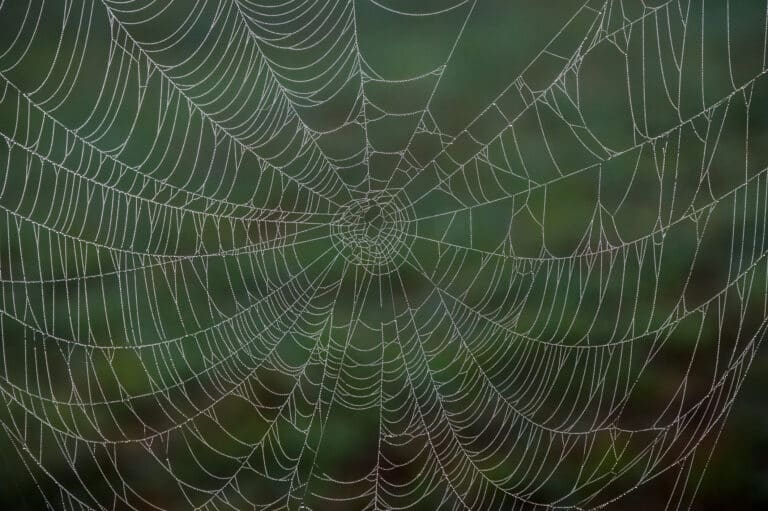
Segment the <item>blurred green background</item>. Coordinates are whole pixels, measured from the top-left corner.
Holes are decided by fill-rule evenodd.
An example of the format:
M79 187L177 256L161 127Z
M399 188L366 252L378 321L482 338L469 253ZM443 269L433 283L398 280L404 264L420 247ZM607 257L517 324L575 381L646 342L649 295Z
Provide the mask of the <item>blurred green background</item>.
M676 508L670 494L702 511L768 509L768 358L760 347L765 327L768 97L766 1L418 2L309 3L97 1L0 3L0 246L2 369L0 509L191 509L248 509L250 500L274 508L305 505L311 509L460 508L463 502L445 496L454 483L478 509L545 509L515 502L462 477L467 458L456 452L435 404L441 392L469 451L502 446L474 465L501 486L541 502L632 510ZM384 191L397 197L408 242L395 248L393 267L371 273L348 262L347 248L330 227L345 206ZM489 393L481 376L546 427L642 429L669 423L700 400L707 403L663 437L598 434L570 451L557 434L552 453L539 450L545 440L511 418ZM413 484L406 497L370 496L383 453L386 484ZM606 345L631 338L637 347L594 349L595 356L569 356L562 346ZM690 462L634 486L694 444L700 445ZM416 434L416 416L434 421L433 437ZM447 454L446 469L429 454L430 441ZM604 475L583 483L590 470ZM645 456L660 464L648 470Z

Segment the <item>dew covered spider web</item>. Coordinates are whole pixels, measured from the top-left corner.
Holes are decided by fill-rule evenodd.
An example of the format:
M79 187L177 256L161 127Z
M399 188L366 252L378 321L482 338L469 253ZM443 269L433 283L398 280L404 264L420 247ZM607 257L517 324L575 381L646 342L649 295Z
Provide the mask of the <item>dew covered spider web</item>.
M0 1L0 313L4 502L39 502L39 509L630 509L658 493L666 509L689 509L730 409L765 333L768 302L768 151L767 2L726 0L539 2L360 0L76 0L19 2Z

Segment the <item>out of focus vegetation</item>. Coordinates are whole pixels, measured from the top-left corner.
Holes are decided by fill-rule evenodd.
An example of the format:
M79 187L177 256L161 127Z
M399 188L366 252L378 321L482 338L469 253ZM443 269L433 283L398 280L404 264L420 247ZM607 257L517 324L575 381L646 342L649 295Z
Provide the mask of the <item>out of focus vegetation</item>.
M627 141L621 137L639 136L626 126L629 109L643 107L644 113L635 112L640 125L650 136L681 126L683 119L715 104L745 82L765 73L765 44L764 23L755 23L754 18L765 12L765 1L743 2L741 11L735 8L735 2L707 2L703 19L691 18L691 24L706 24L701 65L693 65L685 71L686 79L666 85L674 96L679 93L684 111L673 115L661 106L664 89L638 91L637 85L645 80L642 67L608 73L624 63L606 49L604 55L599 50L585 63L584 80L579 85L583 102L580 112L589 129L619 146ZM47 319L50 332L80 332L86 339L95 332L104 335L122 315L120 296L132 292L119 287L119 281L107 282L105 289L99 279L84 280L75 288L59 285L38 289L44 297L28 296L15 284L4 282L19 277L22 264L27 278L51 276L61 268L43 267L65 256L75 257L77 250L65 246L60 254L40 253L41 267L37 269L38 261L21 256L38 253L34 231L13 225L17 217L5 213L16 208L34 218L36 212L19 206L30 174L41 181L39 204L54 204L54 210L67 211L71 204L55 202L63 197L54 192L55 181L46 174L45 166L24 168L27 162L11 144L0 144L0 181L4 183L4 191L0 196L3 214L0 218L0 273L3 279L3 309L12 312L1 320L5 360L2 386L11 383L30 389L37 389L38 384L24 379L39 372L29 370L30 366L43 367L26 359L34 352L30 347L39 338L9 316L23 317L24 307L12 301L23 296L30 302L29 310L50 310L55 301L63 312L72 296L86 296L106 301L105 312L73 327L64 314ZM455 136L524 71L558 30L565 26L574 10L570 2L548 2L528 0L520 2L480 1L470 17L460 41L431 100L431 119L447 137ZM623 197L631 206L617 229L630 239L652 233L660 210L674 216L668 195L642 180L656 171L649 166L653 157L640 158L633 154L631 158L617 157L606 169L599 183L595 176L567 181L562 188L550 187L546 200L533 194L528 198L532 207L547 208L547 220L543 227L531 222L515 227L515 238L510 242L518 254L533 257L541 255L541 248L545 243L553 256L563 257L576 252L597 203L596 191L610 190L601 198L609 202L611 189L617 202ZM742 390L732 409L711 459L697 459L694 472L708 465L694 504L694 510L753 510L768 509L768 409L763 392L768 386L768 357L764 348L758 351ZM291 256L290 264L279 261L260 260L263 273L255 272L245 278L240 294L233 293L229 263L211 263L209 284L188 291L200 309L176 311L170 300L158 299L156 303L133 302L138 319L132 336L150 342L155 335L153 313L162 318L199 314L202 322L215 322L218 316L207 305L214 302L220 310L234 313L255 296L266 294L274 283L285 281L286 268L295 274L307 269L311 278L323 279L335 275L338 279L340 292L334 303L337 318L350 317L359 312L356 308L360 294L355 272L345 272L343 259L330 264L334 248L330 239L310 243ZM359 46L371 63L378 62L390 76L413 76L442 63L467 11L459 9L453 15L441 16L427 27L402 23L395 17L390 18L363 2L358 2ZM719 354L716 339L720 335L724 349L738 351L746 341L727 341L744 334L729 323L719 333L710 321L702 326L684 324L676 330L665 349L661 364L650 363L643 374L640 401L649 412L657 410L650 404L656 397L672 395L686 373L690 389L710 388L712 372L697 372L691 345L718 360L731 354ZM715 165L708 170L715 176L711 181L726 191L736 188L746 173L759 173L768 160L768 79L759 79L747 89L752 95L749 107L733 105L737 121L725 126L717 140L718 150ZM693 262L688 251L695 243L686 237L665 260L663 282L681 283L691 271L695 282L685 290L686 297L693 303L703 302L730 282L731 260L739 259L730 232L734 219L718 210L708 228L719 234ZM340 478L359 474L359 469L376 463L379 413L377 407L353 414L331 413L319 463ZM274 188L257 189L248 173L232 175L222 172L221 180L228 185L222 188L205 169L197 169L194 175L167 173L160 167L155 175L176 185L220 198L223 190L233 190L227 198L233 202L250 197L257 198L254 202L266 208L287 207L318 212L318 222L334 212L331 203L310 203L311 198L297 187L285 183L277 196ZM582 156L569 135L554 128L548 113L542 109L541 115L522 119L515 131L515 141L522 149L531 180L552 181L556 174L547 177L546 172L553 172L549 151L556 153L567 169L579 168ZM57 490L48 477L37 477L41 487L30 477L17 441L7 434L0 437L0 509L45 509L41 494L52 500L56 498ZM471 246L492 250L509 225L510 203L503 202L497 207L479 208L475 217L463 218L464 224L449 229L437 220L419 222L419 234L436 239L442 238L461 246L467 246L470 230L472 235ZM172 509L185 509L190 506L176 494L167 493L167 474L143 471L151 461L140 444L123 450L125 472L119 475L140 487L160 505ZM478 286L473 280L481 270L484 258L470 254L456 269L449 288L466 291L465 301L489 308L505 304L505 288L500 286L484 304L490 287ZM678 475L671 470L621 501L621 510L663 510ZM409 198L427 196L415 208L415 218L429 217L457 205L452 200L461 193L450 189L453 183L446 185L453 197L427 193L430 187L437 188L437 181L410 181L398 172L395 183L409 185ZM53 14L57 9L54 5L41 21L27 61L50 62L59 44L58 20ZM404 264L398 271L409 297L426 309L441 307L431 293L431 283L417 267ZM16 110L17 103L8 101L0 110L0 133L7 139L18 140L30 125L33 129L38 121L34 116ZM23 67L9 70L0 84L0 99L5 94L6 100L16 93L6 82L24 92L32 92L47 69ZM250 416L248 406L242 402L228 410L232 415L220 418L246 437L256 436L264 430L265 417ZM107 241L93 212L70 215L80 224L56 226L58 231L75 233L76 237L102 243ZM100 479L97 465L91 465L92 473L73 472L65 459L53 451L47 465L51 477L68 485L78 486L77 477ZM651 324L656 320L653 308L669 314L681 290L670 283L669 289L658 290L659 303L637 303L636 317ZM16 24L24 7L7 2L0 4L0 56L16 34ZM575 301L565 307L567 312L579 317L566 343L578 343L577 333L587 331L597 338L611 336L616 325L605 320L590 326L588 320L578 315ZM56 111L63 124L89 117L82 111L90 102L92 91L86 89L69 97ZM376 141L396 148L416 126L395 120L390 124L377 125ZM146 385L138 361L127 361L118 370L121 382L132 392ZM262 398L276 389L285 392L293 382L292 378L277 371L263 371L256 375L264 385ZM557 327L539 318L537 309L522 310L517 323L538 330L542 337L558 334ZM380 341L380 332L362 329L355 332L361 362L371 362L379 353L361 353L366 349L374 349ZM679 158L683 166L697 162L699 155L682 135L677 143L662 150L671 158ZM372 324L404 312L402 304L381 304L363 312L363 317ZM382 101L410 101L416 105L422 104L433 82L426 82L413 88L410 95L400 90L392 98L382 92ZM172 362L173 368L150 369L162 373L185 368L191 372L204 363L204 356L181 350L172 356L198 359ZM140 251L144 249L171 250L157 244L149 230L141 230L130 243L122 239L123 246ZM415 242L411 256L418 261L436 263L440 257L432 244ZM141 124L131 140L138 147L151 147L158 134L151 130L151 121ZM371 160L365 170L387 181L393 166L386 156ZM417 156L427 162L441 149L440 142L425 135L423 144L415 144ZM556 57L528 71L532 81L549 76L548 66L563 66L566 62ZM102 148L113 148L121 141L119 125L93 144ZM59 378L67 379L63 353L54 354L48 363ZM187 330L182 321L168 320L165 335L169 338L185 335ZM753 240L765 235L765 224L747 217L742 223L755 231L747 236ZM307 356L298 342L280 352L289 362ZM98 164L94 162L92 178L97 181L103 178L119 189L126 180L107 178L109 171L98 170ZM750 318L745 329L759 331L757 327L764 319L757 307L748 308ZM553 479L541 492L542 497L558 495L567 483ZM115 423L126 420L122 425L132 432L140 432L142 427L123 410L124 418L119 411ZM252 240L278 237L266 228L253 227L253 231L243 235ZM324 148L344 154L345 138L339 137L332 140L323 140ZM588 305L600 302L599 289L592 286L580 298ZM221 240L218 233L205 232L203 248L211 251ZM194 250L198 240L185 236L172 251ZM12 405L4 412L3 421L23 420L24 414ZM627 17L637 16L639 6L630 7L631 2L610 1L609 5L618 10L626 3ZM191 385L180 390L203 400L207 391L205 387ZM470 143L465 147L457 143L452 157L459 160L473 151ZM264 486L251 490L279 497L285 488ZM98 15L90 28L96 36L106 36L108 25L98 23ZM346 112L330 110L324 113L327 124L332 125ZM627 409L627 421L643 425L644 411L641 405L636 417ZM630 185L626 177L640 160L638 184ZM195 151L183 155L181 167L194 168ZM81 269L107 273L91 257ZM163 427L165 417L153 416L151 411L141 419ZM114 490L102 482L93 488L94 494L107 495ZM728 37L717 28L726 17L732 20ZM658 55L648 54L643 59L651 68L661 60ZM673 2L690 8L692 12L700 10L702 2ZM634 95L632 107L626 101L628 84L621 81L622 77L627 80ZM86 423L85 417L66 417L61 422ZM745 136L749 141L749 161L744 169ZM103 389L104 395L121 396L122 389ZM346 184L353 188L359 185L351 171ZM377 303L373 296L381 291L374 282L369 303ZM108 49L96 48L93 57L96 62ZM421 504L423 509L430 509L438 504L428 499ZM762 288L756 287L754 303L761 303ZM279 469L279 460L264 461L270 468ZM683 182L674 185L696 187L695 180ZM135 296L140 297L144 288L137 284ZM177 198L159 197L158 201L173 202ZM488 183L478 179L482 186L493 187L487 174ZM134 164L140 163L144 155L138 152ZM701 168L693 168L689 173L699 176ZM269 330L269 325L259 324L253 328ZM705 438L705 446L714 441L713 435ZM722 199L726 195L714 190L713 195ZM597 244L587 235L586 245ZM210 443L216 446L218 438L210 437ZM728 311L722 314L737 316L738 312ZM570 474L580 468L566 467ZM727 115L718 109L713 116ZM331 266L328 274L321 272L326 266ZM725 10L728 4L739 12ZM262 163L245 156L254 165ZM195 465L190 458L185 458L190 467ZM230 240L233 248L238 245L238 240ZM763 7L750 10L743 5ZM109 332L116 337L129 334ZM706 88L701 84L702 68ZM112 381L108 375L101 375L105 381ZM9 63L0 59L0 68ZM296 313L308 321L315 319ZM474 396L467 396L468 407ZM88 77L87 64L82 75ZM56 219L37 219L42 223ZM523 191L529 184L519 184ZM114 474L107 474L106 479L114 478ZM312 119L319 125L323 119ZM114 225L116 231L125 227ZM545 138L550 147L541 143ZM575 300L567 295L563 300ZM44 413L42 406L36 413ZM428 317L428 310L421 315Z

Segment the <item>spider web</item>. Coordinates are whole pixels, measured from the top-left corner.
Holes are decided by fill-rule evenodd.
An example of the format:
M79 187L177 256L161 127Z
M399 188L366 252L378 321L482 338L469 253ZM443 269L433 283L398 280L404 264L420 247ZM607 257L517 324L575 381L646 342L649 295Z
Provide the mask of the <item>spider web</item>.
M22 481L33 481L48 509L583 509L627 506L651 492L663 491L668 509L689 509L721 429L765 331L767 289L768 6L765 1L743 2L589 0L542 6L461 0L445 2L294 0L278 3L249 0L75 0L58 2L0 2L0 216L1 427L18 456Z

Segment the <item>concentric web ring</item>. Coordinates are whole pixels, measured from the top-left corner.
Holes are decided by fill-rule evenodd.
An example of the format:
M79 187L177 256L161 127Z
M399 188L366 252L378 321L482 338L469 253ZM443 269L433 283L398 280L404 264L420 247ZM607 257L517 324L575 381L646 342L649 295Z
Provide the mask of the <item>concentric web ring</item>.
M700 502L717 503L719 488L702 483L705 470L729 470L716 448L734 403L766 333L768 282L768 4L763 0L579 0L575 2L468 0L0 0L0 478L0 509L419 510L690 509Z
M338 249L351 264L358 265L375 274L395 271L403 262L407 255L408 241L415 234L409 234L408 229L413 225L409 207L401 203L397 195L389 193L385 194L373 192L360 199L354 200L340 211L333 223L334 242Z

